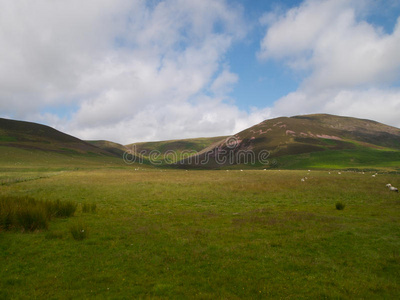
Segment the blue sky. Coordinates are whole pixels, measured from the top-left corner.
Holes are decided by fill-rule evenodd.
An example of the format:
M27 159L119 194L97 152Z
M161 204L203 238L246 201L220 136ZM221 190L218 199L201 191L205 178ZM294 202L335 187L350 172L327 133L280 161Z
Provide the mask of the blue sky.
M0 0L0 116L46 124L83 139L105 139L126 144L134 142L232 134L269 118L312 113L329 113L371 119L400 128L400 91L400 0L294 0L290 1L244 0L126 0L14 1Z

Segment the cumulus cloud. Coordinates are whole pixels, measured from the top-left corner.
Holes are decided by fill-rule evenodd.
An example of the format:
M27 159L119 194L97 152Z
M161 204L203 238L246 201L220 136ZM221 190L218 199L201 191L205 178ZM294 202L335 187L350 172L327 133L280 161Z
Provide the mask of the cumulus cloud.
M284 62L288 68L295 72L307 74L297 91L289 94L276 102L273 110L275 114L293 114L313 112L326 112L371 118L400 127L400 122L396 116L400 103L400 91L394 87L400 80L400 17L392 33L386 33L383 29L365 21L365 16L372 1L348 0L308 0L299 6L279 15L264 17L262 21L270 20L268 29L261 43L258 57L262 60L274 59Z
M238 81L238 75L231 72L224 55L234 42L239 40L246 34L241 9L222 0L165 0L161 1L123 0L52 1L46 0L30 1L26 0L10 1L0 0L0 58L0 108L2 115L43 122L81 138L90 139L108 139L123 143L148 140L228 134L260 120L258 114L239 111L235 105L225 103L234 84ZM58 113L62 108L67 110L64 114Z

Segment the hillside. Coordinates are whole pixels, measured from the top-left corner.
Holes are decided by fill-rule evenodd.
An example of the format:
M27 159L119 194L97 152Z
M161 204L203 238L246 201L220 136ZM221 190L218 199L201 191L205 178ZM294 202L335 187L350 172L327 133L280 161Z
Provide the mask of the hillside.
M30 122L12 120L0 118L0 146L27 149L31 149L47 151L52 151L62 153L69 153L94 154L110 156L112 154L89 143L83 141L75 137L68 135L48 126Z
M293 169L316 168L342 169L349 168L400 170L400 129L382 124L374 121L323 114L307 115L269 119L229 137L199 138L153 142L135 143L126 146L104 140L92 141L84 141L56 130L50 127L30 122L0 119L0 162L2 166L27 165L27 164L49 166L61 165L76 166L103 164L105 162L123 164L122 156L126 150L140 158L134 161L149 165L165 166L169 165L185 168L201 168L205 169L228 168L272 168Z
M115 155L119 157L122 157L127 148L123 145L109 141L103 140L88 140L84 142L86 142L91 144L97 147Z
M211 149L216 145L225 140L228 136L219 136L221 137L203 138L184 139L178 140L169 140L165 141L149 142L135 143L127 145L125 147L138 155L145 158L149 158L150 154L152 154L152 158L160 161L164 161L166 160L174 162L191 155L196 154L207 149L211 147Z
M16 167L21 168L41 167L44 168L73 168L103 165L118 165L124 163L117 154L95 146L72 136L68 135L48 126L30 122L18 121L0 118L0 166L4 168Z
M281 167L292 165L294 160L307 160L307 155L303 154L333 151L333 156L338 155L343 151L354 154L353 161L358 159L360 151L364 154L368 152L368 156L377 156L385 158L385 153L393 152L400 163L400 129L382 124L374 121L323 114L315 114L291 117L283 117L267 120L234 135L225 141L221 142L212 149L200 153L196 159L189 159L180 162L184 167L193 166L209 168L239 164L262 165L258 159L261 154L268 162L268 166L277 165L281 162ZM251 159L250 154L254 154L255 161ZM356 165L363 165L361 161ZM309 167L306 163L302 165Z

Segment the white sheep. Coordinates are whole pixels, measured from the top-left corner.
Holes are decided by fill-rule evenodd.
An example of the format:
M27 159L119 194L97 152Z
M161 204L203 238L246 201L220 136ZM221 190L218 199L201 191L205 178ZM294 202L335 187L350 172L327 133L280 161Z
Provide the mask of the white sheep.
M390 185L389 190L392 191L399 193L398 192L398 188L391 186Z
M392 186L389 182L387 185L386 183L386 187L390 188Z

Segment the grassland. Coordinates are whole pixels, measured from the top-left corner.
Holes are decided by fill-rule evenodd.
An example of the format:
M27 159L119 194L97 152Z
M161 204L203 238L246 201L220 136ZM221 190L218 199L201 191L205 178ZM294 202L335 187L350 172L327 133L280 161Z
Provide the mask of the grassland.
M275 168L296 169L353 169L358 169L362 170L369 169L397 171L400 171L400 151L391 149L375 149L358 147L354 149L338 150L331 150L320 152L314 152L295 155L289 155L275 158L276 163Z
M60 171L62 163L54 158L54 170L34 168L34 159L30 168L16 168L11 172L11 165L0 170L0 178L8 178L9 182L0 186L0 196L30 197L44 201L75 201L79 206L74 216L67 219L56 219L49 223L49 229L30 233L22 233L18 230L0 232L0 299L65 299L88 298L130 299L141 298L255 299L276 298L383 298L394 299L400 297L400 195L387 190L385 184L389 182L396 186L400 186L400 176L395 174L380 174L373 178L370 173L332 172L324 171L198 171L142 169L112 165L76 169L69 165ZM85 236L80 240L74 239L71 233L74 228L85 228ZM81 208L94 203L97 208L95 213ZM337 201L345 204L344 210L336 210ZM24 181L12 180L25 177L32 179ZM304 183L299 180L305 176L309 177Z

